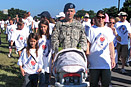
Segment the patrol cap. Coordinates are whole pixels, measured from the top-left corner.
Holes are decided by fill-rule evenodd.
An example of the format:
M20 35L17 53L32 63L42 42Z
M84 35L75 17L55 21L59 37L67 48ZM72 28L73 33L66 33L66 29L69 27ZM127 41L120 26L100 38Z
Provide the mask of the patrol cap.
M64 13L69 9L74 9L75 7L76 6L72 3L67 3L64 8Z

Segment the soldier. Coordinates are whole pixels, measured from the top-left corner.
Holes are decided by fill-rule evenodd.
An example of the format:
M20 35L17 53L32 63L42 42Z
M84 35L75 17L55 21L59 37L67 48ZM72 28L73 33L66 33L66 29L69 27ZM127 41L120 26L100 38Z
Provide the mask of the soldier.
M53 31L51 40L52 48L56 54L58 51L58 47L61 47L62 49L71 48L76 48L78 47L84 50L85 52L87 49L87 41L85 33L85 29L84 28L80 22L74 19L73 19L75 12L75 5L72 3L67 3L64 8L65 18L66 19L57 22L55 26L54 31Z

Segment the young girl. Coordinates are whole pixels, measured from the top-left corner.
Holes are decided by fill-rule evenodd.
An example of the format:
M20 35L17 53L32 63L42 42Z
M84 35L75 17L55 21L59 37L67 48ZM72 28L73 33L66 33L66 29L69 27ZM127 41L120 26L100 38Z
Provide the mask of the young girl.
M33 33L31 33L28 38L27 42L27 46L22 52L20 57L18 61L18 66L19 64L22 75L25 77L25 83L24 81L23 87L37 87L38 83L38 78L40 74L40 77L44 73L41 73L43 65L42 56L40 52L38 52L38 47L39 49L38 42L38 38L37 34Z
M39 24L38 32L39 34L39 38L40 38L38 43L39 45L39 49L41 50L43 57L44 65L46 66L43 67L46 73L45 74L46 78L45 76L46 82L47 85L49 82L49 75L51 74L49 74L51 71L51 67L50 69L51 65L51 57L50 42L49 27L49 22L46 20L41 20Z

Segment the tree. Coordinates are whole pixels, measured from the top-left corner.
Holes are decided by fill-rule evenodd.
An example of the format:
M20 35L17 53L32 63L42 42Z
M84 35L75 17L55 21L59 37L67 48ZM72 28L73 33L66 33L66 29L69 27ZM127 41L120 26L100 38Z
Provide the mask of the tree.
M110 16L115 17L117 17L118 12L118 8L115 7L117 6L113 6L109 8L105 8L103 9L105 13L107 13L109 16L110 18Z
M8 15L2 13L4 12L0 11L0 20L4 19L5 21L7 19Z
M23 17L24 14L28 12L23 10L17 9L12 8L8 10L8 15L12 17L10 18L13 18L18 14L19 17Z
M83 8L82 10L78 10L76 13L77 16L82 17L87 13L91 16L89 17L92 18L97 14L92 10L88 11L85 11Z
M121 10L119 11L123 11L127 13L128 15L127 21L128 20L129 20L130 17L131 19L131 0L125 0L125 1Z

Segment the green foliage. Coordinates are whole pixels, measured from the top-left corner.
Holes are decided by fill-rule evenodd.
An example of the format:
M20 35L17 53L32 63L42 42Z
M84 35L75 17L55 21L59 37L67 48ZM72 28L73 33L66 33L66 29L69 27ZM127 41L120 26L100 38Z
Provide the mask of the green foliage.
M117 17L118 12L118 8L115 7L117 6L112 6L114 7L106 8L103 9L105 13L106 13L110 16L115 17Z
M0 10L0 20L4 19L5 21L7 19L8 15L3 14L2 10L1 12Z
M77 16L82 17L87 13L91 16L89 17L92 18L97 14L92 10L86 11L82 9L83 10L78 10L76 13Z
M2 19L7 20L9 15L11 18L15 18L18 13L19 17L23 17L24 13L27 13L27 11L22 10L18 9L10 8L12 9L8 9L8 15L2 13L4 12L0 11L0 21Z
M12 8L8 10L8 15L12 17L10 18L15 18L15 17L17 13L19 17L23 17L24 14L28 12L23 10L17 9Z
M76 13L76 15L80 17L84 16L87 12L88 11L82 10L78 10Z
M106 13L110 16L115 17L117 17L118 12L118 8L117 8L114 6L113 6L109 8L105 8L103 9L105 12ZM76 14L78 17L82 17L83 16L87 13L90 15L90 19L91 18L95 17L96 13L92 10L87 11L82 9L83 10L78 10L76 13Z
M24 14L28 12L23 10L18 9L10 8L12 9L8 9L8 15L2 13L4 12L0 11L0 21L2 19L7 20L9 15L11 18L15 18L18 13L19 17L23 17Z

